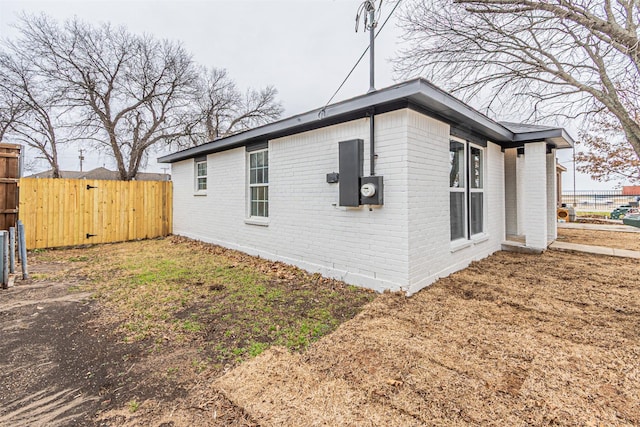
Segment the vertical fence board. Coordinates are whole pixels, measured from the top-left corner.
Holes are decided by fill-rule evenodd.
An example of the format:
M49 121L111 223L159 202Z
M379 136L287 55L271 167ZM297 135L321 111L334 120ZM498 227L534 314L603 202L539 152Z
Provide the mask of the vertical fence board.
M167 235L172 233L173 215L172 202L173 204L173 186L168 184L165 188L168 193L167 202L165 206L166 211L168 212L167 216L168 220L166 224L166 233Z
M105 239L110 241L114 241L118 240L117 233L117 214L115 211L115 199L118 193L119 189L119 183L115 181L110 181L115 185L110 185L110 190L105 194L106 198L105 202L106 206L105 213L106 211L105 220Z
M62 212L60 221L62 232L63 237L67 235L72 242L74 238L71 228L70 230L69 211L71 206L75 205L74 197L74 193L71 186L70 182L65 180L63 183L64 193L67 194L67 199L68 203L64 203L64 206L62 206Z
M55 243L53 241L53 230L58 211L56 206L53 201L54 197L54 194L58 191L57 186L57 180L53 180L51 184L51 191L43 193L45 200L43 204L43 220L46 221L47 225L46 233L44 237L45 246L50 247L55 246Z
M56 217L57 221L53 228L54 228L54 241L56 245L65 240L64 239L65 234L64 223L65 215L64 210L68 203L62 203L63 197L66 193L66 186L64 181L57 182L57 190L55 195L54 193L54 205L58 207L58 212Z
M25 226L28 249L69 246L84 244L113 242L165 236L172 232L172 183L168 181L122 181L24 178L20 180L20 206L19 215ZM88 233L96 236L87 238ZM87 185L97 188L87 189Z
M118 203L119 209L118 208L119 222L119 235L122 240L128 240L128 224L129 214L128 203L130 190L128 186L121 186L121 189L119 193L120 199Z
M65 212L68 234L73 245L79 244L80 240L80 230L83 218L79 198L79 187L77 182L69 180L67 180L68 189L70 196L70 204L66 208Z
M141 239L145 237L144 233L145 221L145 202L147 190L147 187L141 188L140 187L138 182L136 182L137 191L141 191L143 197L138 197L136 205L136 225L137 223L135 239Z
M41 182L36 182L36 187L33 192L35 198L36 204L36 211L35 224L40 224L40 226L37 233L30 233L30 237L32 236L35 241L32 246L27 243L27 247L31 247L40 248L46 247L46 242L43 238L43 236L46 236L47 229L47 225L45 221L44 212L44 205L45 201L44 192L41 187L42 187ZM21 197L23 196L21 193Z
M91 238L92 243L103 243L107 239L106 232L107 225L106 222L106 208L107 210L106 196L110 190L108 183L105 181L99 183L100 187L96 184L97 189L91 190L95 195L94 215L96 219L96 227L95 232L96 236Z
M156 187L155 182L149 189L149 198L147 201L147 208L157 203L156 191ZM156 225L155 217L155 213L152 209L148 209L147 213L148 215L148 220L151 226L148 232L155 233Z
M132 187L128 187L128 192L127 214L128 218L127 223L127 235L130 240L134 238L135 234L135 230L137 226L135 219L135 208L136 210L135 202L136 190Z
M80 204L78 212L81 219L80 225L77 236L78 242L77 244L81 244L85 242L85 234L90 226L89 217L90 219L89 204L87 200L88 196L88 191L85 190L86 182L80 181L78 184L78 188L79 202Z
M8 194L7 188L8 186L3 183L0 183L0 206L6 206L7 204ZM0 177L2 177L6 175L5 167L2 166L4 166L3 162L0 161ZM0 209L5 209L4 207L0 207Z
M92 224L90 233L95 235L87 239L87 243L99 243L99 241L102 236L101 228L102 224L101 215L101 199L99 190L105 190L104 186L101 188L97 186L95 182L92 180L90 185L98 188L93 188L87 191L91 194L91 202L90 206L91 218Z

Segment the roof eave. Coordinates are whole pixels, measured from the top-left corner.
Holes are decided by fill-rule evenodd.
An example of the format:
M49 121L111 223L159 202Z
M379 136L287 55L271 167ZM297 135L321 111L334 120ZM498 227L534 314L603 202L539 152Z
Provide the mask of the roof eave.
M562 128L554 128L518 133L514 133L505 126L493 120L454 97L423 79L415 79L396 85L294 116L215 141L160 157L158 161L162 163L171 163L242 146L255 142L277 138L327 126L344 121L363 117L365 112L375 108L392 105L401 101L409 103L437 117L462 126L473 132L483 135L489 140L505 147L513 147L536 141L544 141L559 149L573 147L574 142L570 135Z
M453 122L464 124L470 129L486 136L491 140L497 142L505 142L513 140L513 133L500 124L492 120L445 92L439 89L423 79L416 79L343 101L323 108L317 109L205 144L160 157L158 161L162 163L171 163L223 150L237 147L253 141L272 139L274 135L297 133L296 129L305 129L311 126L324 127L323 123L330 123L342 116L346 116L375 107L403 100L415 103L423 107L427 110Z
M430 111L450 120L455 123L466 125L469 129L485 136L490 140L498 143L512 141L514 134L504 126L486 116L454 97L423 80L421 90L409 98L426 108Z
M544 141L555 146L555 148L559 149L572 148L574 145L574 139L562 128L557 128L540 131L524 132L515 134L513 141L516 143L520 142L524 143L536 141Z

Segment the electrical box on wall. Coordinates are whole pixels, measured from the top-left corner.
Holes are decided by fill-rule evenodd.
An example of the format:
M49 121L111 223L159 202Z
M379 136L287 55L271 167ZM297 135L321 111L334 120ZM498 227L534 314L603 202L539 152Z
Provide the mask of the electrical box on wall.
M355 140L339 141L339 206L347 206L356 207L360 205L360 178L363 174L363 147L364 141L361 139L353 139Z
M339 173L331 172L333 173L328 173L326 176L326 182L329 183L338 183L339 181Z
M381 176L360 177L360 205L383 205L383 196L384 192L383 185L383 177Z

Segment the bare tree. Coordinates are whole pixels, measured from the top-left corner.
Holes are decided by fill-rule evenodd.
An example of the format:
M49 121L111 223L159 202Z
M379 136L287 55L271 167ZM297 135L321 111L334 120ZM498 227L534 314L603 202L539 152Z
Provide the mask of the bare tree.
M54 178L60 177L60 170L58 158L58 148L68 140L59 136L59 131L65 126L60 119L66 109L61 103L62 97L43 80L31 66L32 62L27 53L16 47L9 45L12 49L11 54L4 52L0 53L0 95L7 110L7 119L5 123L3 118L2 133L11 135L14 139L27 145L38 151L49 164Z
M577 170L587 174L597 181L614 181L636 183L640 183L640 158L626 142L623 131L618 121L609 114L598 114L588 128L581 132L579 145L581 149L576 154Z
M397 70L404 75L422 73L469 101L479 94L492 94L484 108L488 111L501 105L512 110L531 113L529 120L552 114L562 114L569 117L606 111L615 117L636 154L640 155L640 64L640 2L636 0L553 0L549 1L527 0L416 0L404 9L400 22L410 46L401 53L396 63Z
M11 127L22 115L24 111L24 107L19 98L10 91L4 89L1 83L0 86L0 142L4 141L5 135L9 133ZM0 71L0 72L4 73L4 71Z
M195 103L198 126L193 132L190 144L195 145L240 132L259 125L265 124L280 117L283 110L281 104L276 100L277 90L270 86L260 90L248 89L244 96L235 83L224 69L210 69L203 68L198 84L198 95Z
M83 130L84 137L92 139L98 147L106 149L115 159L122 180L133 179L141 166L149 149L161 143L169 143L190 133L194 125L190 103L193 98L197 72L189 54L177 43L132 34L123 28L114 28L107 24L95 27L75 19L66 22L62 28L45 16L23 15L18 28L22 37L15 43L32 55L39 73L57 86L77 115L77 127Z

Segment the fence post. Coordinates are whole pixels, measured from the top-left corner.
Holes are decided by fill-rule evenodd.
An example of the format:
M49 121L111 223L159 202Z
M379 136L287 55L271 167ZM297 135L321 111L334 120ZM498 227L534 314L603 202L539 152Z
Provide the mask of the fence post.
M21 245L19 231L19 225L21 221L22 220L17 220L16 223L16 235L17 255L17 259L20 264L22 262L21 253Z
M9 271L11 274L15 273L15 262L16 240L16 232L15 227L10 227L9 230Z
M9 234L6 230L2 232L4 236L3 247L3 256L2 261L3 269L2 267L3 279L3 285L8 288L9 280Z
M6 262L8 249L7 251L7 231L2 230L0 233L0 260L1 266L2 286L3 290L8 288L8 266Z
M23 222L20 220L18 220L18 234L19 250L20 254L22 271L23 279L27 279L29 278L27 266L27 254L26 245L25 228Z

